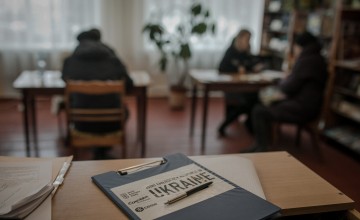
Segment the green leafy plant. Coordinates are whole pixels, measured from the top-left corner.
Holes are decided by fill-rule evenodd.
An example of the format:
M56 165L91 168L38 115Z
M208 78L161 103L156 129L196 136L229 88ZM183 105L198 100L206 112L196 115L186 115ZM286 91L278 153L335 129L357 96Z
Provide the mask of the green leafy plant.
M164 73L168 65L170 57L174 58L175 63L182 62L184 66L184 70L175 85L184 87L184 82L188 73L188 61L192 56L192 52L190 38L195 35L200 36L210 33L214 34L216 30L215 23L211 19L209 10L205 8L200 3L196 3L184 12L181 22L176 27L174 32L172 33L168 30L159 22L150 22L144 25L143 31L147 36L151 42L155 44L160 53L159 66Z

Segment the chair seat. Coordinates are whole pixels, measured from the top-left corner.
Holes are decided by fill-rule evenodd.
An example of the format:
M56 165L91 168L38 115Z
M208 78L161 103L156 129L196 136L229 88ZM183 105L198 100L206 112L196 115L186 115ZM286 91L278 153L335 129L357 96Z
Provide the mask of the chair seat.
M73 129L70 130L71 139L70 143L72 147L79 148L88 147L92 146L95 147L109 147L117 145L121 143L123 144L125 143L124 138L124 132L120 131L102 134L89 133L80 131Z
M120 131L116 131L107 133L101 133L103 134L97 133L92 133L80 131L76 129L70 129L71 136L72 135L77 137L90 138L98 138L115 137L121 137L123 134L123 132L119 130Z

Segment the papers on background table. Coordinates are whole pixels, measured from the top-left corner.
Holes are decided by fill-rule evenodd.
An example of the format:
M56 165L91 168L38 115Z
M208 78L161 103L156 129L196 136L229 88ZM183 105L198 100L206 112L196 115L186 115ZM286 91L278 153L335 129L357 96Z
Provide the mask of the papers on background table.
M52 179L52 161L26 162L6 162L2 160L0 162L0 218L24 218L40 205L53 190Z
M259 73L238 74L238 73L229 74L219 73L219 71L214 69L194 69L190 71L190 75L194 78L203 83L216 82L220 83L220 82L224 83L231 82L239 82L254 83L266 81L271 82L284 78L285 76L284 72L271 70L264 70Z

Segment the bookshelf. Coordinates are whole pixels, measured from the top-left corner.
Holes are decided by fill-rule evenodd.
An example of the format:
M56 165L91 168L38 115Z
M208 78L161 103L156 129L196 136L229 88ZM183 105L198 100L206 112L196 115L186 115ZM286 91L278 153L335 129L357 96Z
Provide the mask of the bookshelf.
M307 0L265 0L261 44L261 55L271 57L272 59L271 65L273 69L281 70L284 69L290 70L294 61L292 57L293 51L293 40L295 35L304 31L307 30L311 32L322 40L324 47L324 55L328 57L328 49L332 39L333 27L333 22L335 15L335 0L319 0L315 1Z
M289 1L283 0L265 0L264 14L263 19L263 24L261 42L261 55L271 57L271 67L274 69L281 70L283 61L286 59L287 53L286 53L293 28L293 15L292 11L294 6Z
M335 28L329 56L329 77L328 88L326 98L325 127L323 131L324 136L329 140L338 143L340 147L355 154L360 155L360 8L353 8L353 1L348 1L338 0L336 10Z

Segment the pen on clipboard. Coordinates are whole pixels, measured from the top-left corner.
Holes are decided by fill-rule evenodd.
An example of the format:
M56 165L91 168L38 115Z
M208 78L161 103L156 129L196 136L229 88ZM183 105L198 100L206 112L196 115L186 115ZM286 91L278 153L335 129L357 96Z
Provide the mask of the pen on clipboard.
M169 205L174 203L187 197L193 194L209 187L213 182L211 181L206 183L205 183L196 187L185 192L179 195L174 198L169 200L166 203L165 201L165 205Z
M64 163L58 175L53 183L54 188L51 194L53 195L51 196L55 195L56 192L59 186L63 183L64 179L64 177L66 173L70 166L70 163L68 162L64 162Z

